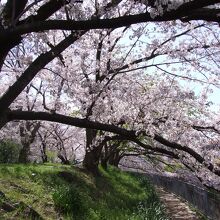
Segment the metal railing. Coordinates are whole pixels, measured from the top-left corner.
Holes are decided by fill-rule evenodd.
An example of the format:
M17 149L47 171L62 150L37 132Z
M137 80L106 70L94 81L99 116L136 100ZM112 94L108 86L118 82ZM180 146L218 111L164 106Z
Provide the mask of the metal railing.
M181 197L187 201L193 206L210 219L216 220L220 220L220 192L218 195L218 192L214 193L210 192L204 188L198 187L192 184L184 182L180 180L170 177L162 176L154 174L147 174L145 173L153 184L157 185L162 187L168 191L173 193Z

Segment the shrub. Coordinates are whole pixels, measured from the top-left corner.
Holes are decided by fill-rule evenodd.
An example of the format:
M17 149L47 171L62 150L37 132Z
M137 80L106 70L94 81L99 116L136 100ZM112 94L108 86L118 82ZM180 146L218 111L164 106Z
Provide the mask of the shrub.
M142 219L159 220L169 220L169 218L165 216L165 208L161 205L159 201L149 203L146 199L146 201L140 202L138 206L136 211L133 214L129 220L138 219Z
M48 161L48 162L55 163L56 158L57 156L57 152L53 151L47 150L46 153Z
M19 153L22 146L10 140L0 140L0 163L14 163L18 162Z
M68 185L58 187L53 194L53 199L56 207L59 211L68 216L75 216L73 217L81 216L85 215L88 208L87 205L85 196L76 186L72 185L66 186Z

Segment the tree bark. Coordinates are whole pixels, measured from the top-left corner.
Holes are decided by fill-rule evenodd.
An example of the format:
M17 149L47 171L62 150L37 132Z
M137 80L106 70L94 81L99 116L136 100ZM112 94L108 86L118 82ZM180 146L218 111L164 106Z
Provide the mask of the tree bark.
M101 154L101 165L104 170L107 170L108 165L109 153L108 147L107 144L104 146L104 149Z
M94 175L96 176L100 175L98 168L99 163L102 149L102 145L95 146L97 131L92 129L86 129L86 151L85 156L83 161L83 165L86 170L90 172Z
M59 159L60 159L62 164L69 165L70 163L70 161L62 155L60 154L57 155Z
M22 147L24 147L20 150L19 155L18 162L21 163L25 163L25 164L30 162L28 158L30 154L30 143L25 143L27 144L22 144Z
M101 159L101 165L104 170L107 170L108 166L108 158L104 157L103 157Z
M46 143L44 142L42 142L41 149L41 158L43 163L44 163L48 162L48 158L46 152Z
M29 158L30 153L30 149L31 145L34 141L38 130L39 130L40 126L40 122L36 123L37 124L32 125L33 127L31 130L31 126L30 122L26 121L25 125L23 127L21 124L20 128L20 132L22 148L19 153L18 163L28 163L29 161L28 156ZM30 134L27 134L28 133Z
M186 2L176 9L164 12L164 15L159 15L152 17L150 13L142 13L134 15L128 15L115 18L107 19L93 19L81 21L67 20L54 20L38 21L23 25L19 25L19 26L13 29L8 29L0 34L0 41L6 41L7 36L14 35L20 36L26 34L33 32L37 32L51 30L82 30L101 29L118 28L128 26L134 24L145 22L158 22L171 21L180 19L181 21L186 22L193 20L201 20L208 21L219 22L219 9L213 8L207 8L205 7L212 6L220 1L218 0L193 0L195 1Z
M99 176L100 174L98 167L99 163L99 156L97 154L97 149L95 149L91 151L87 151L84 158L83 163L84 168L95 176Z
M120 150L116 149L115 152L112 153L109 158L109 164L113 166L118 167L121 157L120 156Z

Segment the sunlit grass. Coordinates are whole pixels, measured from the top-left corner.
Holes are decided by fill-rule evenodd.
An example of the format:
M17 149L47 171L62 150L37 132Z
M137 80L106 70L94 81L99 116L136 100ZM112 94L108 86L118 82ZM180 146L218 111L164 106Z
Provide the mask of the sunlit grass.
M34 165L27 165L15 164L13 165L0 165L0 189L13 203L22 202L33 207L44 219L58 219L62 215L64 219L103 220L124 220L161 219L165 220L164 211L154 190L146 178L136 175L126 173L112 167L107 171L100 169L101 176L95 178L82 170L78 168L56 164ZM3 213L2 219L7 219L14 217L13 219L25 219L20 210L14 210L16 211Z

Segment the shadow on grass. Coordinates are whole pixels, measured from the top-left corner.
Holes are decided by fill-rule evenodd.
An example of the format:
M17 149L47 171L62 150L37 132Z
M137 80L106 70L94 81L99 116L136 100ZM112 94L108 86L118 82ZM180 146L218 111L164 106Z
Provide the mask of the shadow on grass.
M133 220L146 219L146 210L151 211L151 216L155 215L153 205L158 203L157 197L152 187L147 179L142 177L120 171L111 167L107 171L100 169L101 175L100 177L94 177L90 175L82 169L72 167L53 164L39 165L26 165L16 164L18 165L0 166L0 178L3 176L9 179L15 177L24 180L29 184L28 187L32 192L36 194L36 189L39 197L45 197L45 193L50 194L56 209L65 219L102 220L114 220L118 219L123 220ZM151 218L155 220L160 218ZM40 189L35 188L37 187L41 187Z

